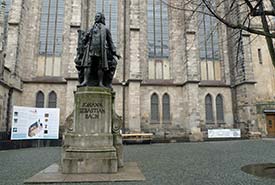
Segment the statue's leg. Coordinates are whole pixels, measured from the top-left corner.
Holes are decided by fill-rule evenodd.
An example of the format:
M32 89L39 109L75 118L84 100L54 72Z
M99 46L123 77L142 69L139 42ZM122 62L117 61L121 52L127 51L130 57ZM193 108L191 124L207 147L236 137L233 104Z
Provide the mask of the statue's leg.
M105 72L104 77L104 85L108 88L112 89L112 80L115 72L115 68L114 68L111 66L108 71Z
M99 68L97 74L98 72L98 78L99 82L98 86L99 84L99 87L104 87L103 82L104 73L102 69L103 68Z
M91 71L90 67L86 67L84 70L84 78L83 76L84 79L82 83L81 82L80 86L87 86L87 85Z
M80 85L84 80L84 68L80 68L82 69L79 69L78 74L78 78Z
M104 85L108 88L112 89L112 82L115 72L117 63L115 59L112 59L114 60L108 62L109 70L105 72L104 77Z
M104 77L104 73L102 65L103 65L102 62L103 62L101 58L98 58L97 62L98 60L97 67L98 65L97 70L98 82L98 86L101 87L105 87L103 83Z

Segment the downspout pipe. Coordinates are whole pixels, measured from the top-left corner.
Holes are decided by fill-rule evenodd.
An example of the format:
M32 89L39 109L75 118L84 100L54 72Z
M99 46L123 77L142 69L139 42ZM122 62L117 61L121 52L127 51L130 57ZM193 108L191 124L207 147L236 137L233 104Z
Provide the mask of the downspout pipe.
M122 133L125 133L125 116L126 100L125 102L126 94L126 61L126 57L127 51L126 53L126 48L127 40L126 42L127 37L126 33L127 27L126 22L127 24L127 19L126 21L127 15L127 0L124 0L124 9L123 13L124 15L123 30L123 72L122 91L122 122L123 120L122 127Z
M9 124L11 120L10 116L11 117L12 101L12 97L14 89L12 88L10 88L8 94L7 104L6 119L6 132L8 136L10 132Z

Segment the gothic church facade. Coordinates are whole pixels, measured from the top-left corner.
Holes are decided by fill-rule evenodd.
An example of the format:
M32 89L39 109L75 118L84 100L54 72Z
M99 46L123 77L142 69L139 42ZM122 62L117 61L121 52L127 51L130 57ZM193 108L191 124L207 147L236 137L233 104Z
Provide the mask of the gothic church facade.
M78 83L74 60L76 53L78 29L87 30L93 23L95 12L104 12L106 20L106 25L110 30L118 52L122 57L118 63L113 85L116 96L115 108L118 115L123 117L123 132L147 132L154 133L155 137L186 137L193 132L205 132L210 128L241 128L243 132L261 132L264 136L273 134L270 128L270 120L275 122L275 103L274 99L275 85L274 69L270 60L264 38L246 33L242 35L242 47L236 48L236 32L229 29L207 14L197 13L185 10L194 8L195 4L189 4L181 0L41 0L1 0L0 28L2 41L1 46L0 115L0 131L3 136L10 131L12 119L12 106L19 106L61 108L60 124L61 132L66 126L66 120L73 111L74 97L74 92ZM241 60L237 59L237 49L241 50ZM206 8L200 5L200 12L207 12Z

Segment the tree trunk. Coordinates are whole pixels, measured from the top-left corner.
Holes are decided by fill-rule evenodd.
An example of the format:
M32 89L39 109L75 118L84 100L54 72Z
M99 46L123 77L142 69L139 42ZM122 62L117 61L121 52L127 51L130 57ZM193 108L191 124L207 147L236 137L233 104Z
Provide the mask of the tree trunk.
M265 36L270 56L274 67L275 67L275 51L272 38L267 36ZM259 7L260 11L262 11L262 13L261 18L264 31L265 32L268 34L270 34L270 32L267 20L263 10L263 3L261 3Z

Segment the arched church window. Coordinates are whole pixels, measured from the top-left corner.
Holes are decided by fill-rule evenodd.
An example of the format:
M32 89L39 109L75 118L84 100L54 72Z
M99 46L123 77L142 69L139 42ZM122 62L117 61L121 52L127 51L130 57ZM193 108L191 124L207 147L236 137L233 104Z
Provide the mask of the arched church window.
M49 94L48 101L48 107L51 108L56 108L57 102L57 96L55 92L53 91L52 90Z
M44 108L44 93L42 91L38 91L36 95L36 107L39 108Z
M148 15L147 22L148 48L148 53L149 57L155 58L165 58L169 57L169 46L168 17L168 9L167 5L160 0L148 0L147 11L147 17Z
M212 16L210 16L211 14L207 8L202 2L199 7L201 12L206 12L204 13L199 13L198 16L198 23L199 29L198 27L199 39L199 48L200 58L201 60L210 61L215 61L220 60L219 38L218 29L218 22L216 18ZM215 0L211 0L211 4L215 7Z
M155 92L151 97L151 121L154 122L159 122L159 99L157 94Z
M163 99L162 101L163 107L162 105L163 111L163 122L165 123L170 122L170 98L168 94L167 93L163 95Z
M206 119L206 123L214 123L213 110L212 101L212 97L209 93L205 98L205 109L206 113L205 111Z
M96 0L96 11L98 12L102 12L105 16L106 27L111 31L112 37L114 43L117 43L117 27L118 9L118 0Z
M41 21L40 26L40 43L39 52L41 55L56 56L60 56L62 52L62 36L63 32L64 16L64 0L43 0L42 3Z
M224 114L223 103L223 99L222 95L219 94L216 98L216 108L217 122L220 123L224 123Z

